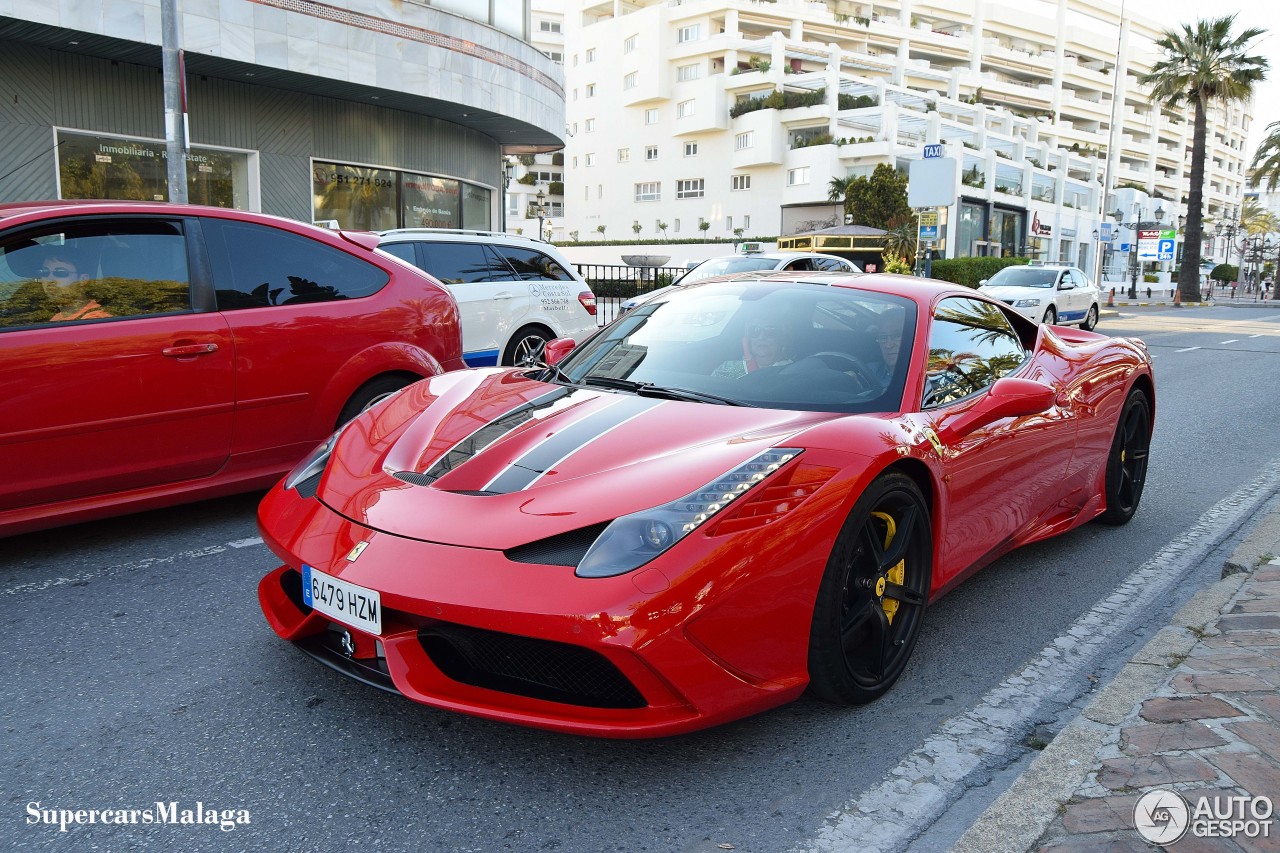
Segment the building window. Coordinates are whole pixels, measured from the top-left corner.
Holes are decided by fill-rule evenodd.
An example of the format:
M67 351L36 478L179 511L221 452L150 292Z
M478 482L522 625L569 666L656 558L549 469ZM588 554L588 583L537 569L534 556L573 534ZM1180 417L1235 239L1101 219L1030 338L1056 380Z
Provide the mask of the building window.
M645 125L654 125L658 123L658 109L654 108L645 110Z
M788 170L787 177L787 186L793 186L809 184L809 167L802 167Z
M595 153L587 153L585 156L585 167L593 167L595 164Z
M687 180L677 180L676 199L701 198L704 196L704 179L689 179Z
M597 198L602 200L603 196L603 184L597 184Z
M679 66L677 70L677 77L678 81L682 82L695 80L701 77L702 66L699 64L690 64L692 65Z
M589 201L590 197L590 189L589 185L584 187L584 201Z
M690 25L692 26L681 27L678 31L678 43L686 43L700 39L700 25Z
M626 90L632 89L638 86L638 72L632 72L624 76L623 86L625 91Z
M621 148L617 150L617 162L622 163L630 162L630 148Z
M550 59L557 63L563 63L563 55L561 52L553 51L544 51L545 55Z
M557 21L548 21L544 20L540 22L540 32L561 33L561 24Z
M644 182L635 184L635 202L660 201L660 182Z
M572 166L574 169L578 168L578 158L575 154L572 158Z
M596 56L596 48L590 48L585 51L585 63L594 63Z
M595 130L595 118L589 118L585 120L585 125L584 125L586 133L593 133Z
M751 188L751 175L733 175L731 179L731 190L735 191L748 190Z
M694 100L689 100L678 103L677 108L677 118L683 118L694 114L696 101Z
M585 90L585 98L591 98L595 96L596 85L593 83L586 85Z
M672 230L677 233L680 231L680 218L674 218L673 223Z
M658 146L647 146L645 149L645 161L652 161L658 159Z
M686 142L684 145L684 156L689 157L698 155L698 142Z
M637 43L638 35L632 35L624 40L624 55L635 51L637 47Z
M750 215L744 215L743 220L743 229L750 229Z
M748 132L740 133L735 136L735 150L743 150L753 146L753 130Z

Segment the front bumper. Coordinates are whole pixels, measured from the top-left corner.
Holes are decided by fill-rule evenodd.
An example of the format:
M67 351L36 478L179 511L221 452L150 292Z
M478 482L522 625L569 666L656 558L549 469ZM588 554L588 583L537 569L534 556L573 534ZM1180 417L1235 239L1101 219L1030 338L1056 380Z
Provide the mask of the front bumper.
M501 551L443 545L398 537L361 526L329 510L320 501L277 488L263 501L259 520L267 543L286 563L261 580L258 599L272 629L324 663L362 681L437 708L558 731L606 737L648 737L681 733L753 714L795 699L805 689L809 617L829 545L798 548L771 529L745 535L703 539L680 549L681 572L662 567L662 557L646 568L616 578L578 579L571 568L511 562ZM337 623L303 604L300 568L303 563L381 593L383 632L378 638ZM369 543L355 562L346 558L361 541ZM785 556L790 565L781 577L777 563Z

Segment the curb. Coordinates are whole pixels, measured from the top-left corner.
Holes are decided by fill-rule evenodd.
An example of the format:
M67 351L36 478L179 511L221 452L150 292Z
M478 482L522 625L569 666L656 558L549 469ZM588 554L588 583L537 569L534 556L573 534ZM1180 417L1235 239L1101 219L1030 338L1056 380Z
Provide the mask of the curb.
M1170 624L1160 630L1053 740L1046 746L1008 790L992 803L953 846L952 853L1024 853L1032 848L1097 765L1097 757L1109 734L1115 731L1144 699L1150 698L1172 676L1175 669L1206 633L1213 633L1214 626L1265 553L1280 541L1280 512L1262 521L1223 565L1223 579L1196 593L1173 617Z

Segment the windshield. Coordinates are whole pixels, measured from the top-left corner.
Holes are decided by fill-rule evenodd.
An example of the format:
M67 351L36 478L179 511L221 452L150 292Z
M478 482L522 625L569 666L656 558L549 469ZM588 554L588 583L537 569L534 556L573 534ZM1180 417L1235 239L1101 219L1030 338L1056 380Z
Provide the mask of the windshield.
M559 380L687 399L790 410L848 412L898 411L902 399L915 325L915 305L904 297L847 288L769 281L761 282L714 282L689 289L676 289L620 318L560 363Z
M1039 267L1017 266L1011 266L1000 270L986 282L988 286L1013 286L1051 288L1056 284L1060 270Z
M774 269L779 263L776 259L747 256L734 256L708 260L703 262L680 278L678 284L686 285L712 277L734 273Z

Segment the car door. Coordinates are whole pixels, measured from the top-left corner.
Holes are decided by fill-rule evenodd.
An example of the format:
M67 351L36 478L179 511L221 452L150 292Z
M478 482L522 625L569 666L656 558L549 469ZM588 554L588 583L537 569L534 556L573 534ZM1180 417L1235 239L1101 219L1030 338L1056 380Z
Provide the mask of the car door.
M464 361L470 366L496 365L502 357L502 347L530 312L532 297L528 283L521 281L516 273L491 247L479 242L433 241L418 243L422 268L447 286L458 302L461 319Z
M946 513L940 527L939 566L946 575L938 579L944 584L955 573L978 562L1049 512L1056 502L1057 484L1066 473L1074 446L1074 430L1062 427L1071 416L1056 406L1040 415L1004 419L939 445ZM925 356L926 387L921 409L935 435L946 435L945 424L977 403L998 379L1023 370L1030 356L1000 307L981 300L957 296L940 301L931 319Z
M181 218L87 217L65 219L0 235L0 358L7 369L0 371L0 395L6 412L0 422L0 510L78 499L210 476L227 463L233 420L234 386L233 346L227 323L215 312L194 310L185 222Z
M579 294L589 289L584 282L574 277L564 265L546 253L533 247L500 245L491 247L526 283L530 296L529 311L520 323L537 322L546 325L555 337L569 336L579 340L596 329L596 319L587 312L578 298Z

